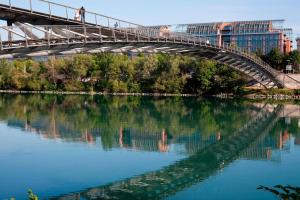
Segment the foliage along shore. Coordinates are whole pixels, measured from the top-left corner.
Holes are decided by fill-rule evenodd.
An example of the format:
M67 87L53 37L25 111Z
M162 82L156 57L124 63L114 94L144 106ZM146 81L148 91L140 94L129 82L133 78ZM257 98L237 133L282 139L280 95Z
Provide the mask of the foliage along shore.
M235 96L253 98L291 98L298 99L300 90L287 90L283 89L259 90L245 88L247 81L246 77L239 72L210 60L193 58L188 56L159 54L151 55L145 55L141 54L132 58L125 55L105 53L92 55L80 54L68 57L51 57L45 61L40 61L29 59L21 59L10 61L4 59L0 60L0 93L22 93L67 94L116 95L145 96L208 96L230 97ZM296 66L300 61L300 53L294 51L284 57L284 56L278 53L279 50L274 49L267 55L263 57L272 66L282 66L287 60L292 61ZM278 59L276 58L280 56L280 64L271 62Z
M50 58L46 61L38 61L29 59L25 60L16 60L12 61L4 60L0 60L0 89L4 91L38 91L77 92L113 94L138 94L189 94L198 95L228 93L238 93L242 88L245 83L244 77L238 72L226 66L222 65L210 60L200 59L196 59L191 57L175 55L175 56L161 54L151 55L141 55L131 58L125 55L119 55L106 53L104 54L88 55L80 54L69 57L57 58Z

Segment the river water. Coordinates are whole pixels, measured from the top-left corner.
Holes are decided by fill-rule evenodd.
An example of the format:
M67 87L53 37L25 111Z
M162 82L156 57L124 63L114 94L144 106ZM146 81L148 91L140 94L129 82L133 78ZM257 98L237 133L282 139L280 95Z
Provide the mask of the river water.
M258 101L231 99L216 99L169 97L127 97L31 95L11 95L1 94L0 99L0 199L25 199L29 188L41 199L152 199L186 200L197 199L277 199L272 193L256 189L260 185L272 187L278 184L300 186L300 109L296 102L283 104Z

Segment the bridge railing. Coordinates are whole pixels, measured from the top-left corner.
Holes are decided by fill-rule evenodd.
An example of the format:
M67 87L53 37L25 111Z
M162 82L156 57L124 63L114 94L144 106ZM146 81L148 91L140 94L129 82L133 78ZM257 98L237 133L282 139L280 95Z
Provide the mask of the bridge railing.
M54 18L59 17L64 19L67 21L77 21L75 18L75 14L79 8L77 8L53 2L46 0L0 0L0 4L8 6L12 10L20 8L32 13L38 14L45 15L50 18ZM89 11L85 10L85 23L94 25L107 27L114 28L136 28L141 26L141 25L123 20L104 15Z
M277 77L277 72L259 58L247 50L224 43L222 45L211 43L209 38L195 36L184 33L173 32L165 33L160 33L157 29L141 27L137 28L127 28L129 27L121 28L114 28L90 25L67 26L35 26L28 24L20 24L22 25L9 27L5 26L0 27L1 32L0 45L1 50L7 48L16 48L12 45L18 45L21 47L27 47L31 45L37 46L57 44L60 42L63 44L68 43L76 43L81 42L85 43L92 42L101 42L105 41L122 42L163 42L199 45L205 47L214 48L222 53L222 51L229 52L245 57L254 62L260 65L273 76ZM102 33L107 31L106 35ZM5 42L4 38L8 38Z
M209 38L195 36L185 33L172 32L168 35L160 35L159 30L154 28L146 28L141 25L111 17L100 14L94 12L86 11L86 23L110 28L125 29L130 33L134 32L136 34L142 35L146 37L158 37L162 39L170 40L175 39L185 42L193 42L197 43L200 42L204 44L215 46L220 46L217 44L213 44ZM80 9L46 0L0 0L0 3L6 5L11 9L22 8L32 13L38 13L46 15L50 18L60 17L65 19L68 21L74 21L75 12ZM245 50L238 47L233 47L223 43L221 47L227 49L228 51L232 51L243 55L263 66L269 71L275 72L264 62L259 58L253 54Z
M234 47L227 44L213 44L209 38L195 36L184 33L173 32L161 35L160 30L153 28L147 28L138 24L133 23L115 18L92 12L86 11L85 23L89 25L100 26L109 28L113 29L117 29L121 30L126 33L133 34L141 38L145 37L149 40L154 38L158 40L162 40L168 41L173 40L190 43L205 45L222 49L226 49L226 50L246 57L265 68L266 70L274 76L277 76L277 72L271 68L268 64L264 62L258 57L252 53L238 47ZM80 8L76 8L69 6L45 0L0 0L0 5L6 5L9 9L14 10L22 8L23 10L31 13L38 14L49 17L54 19L58 17L62 20L70 21L74 22L75 12ZM1 48L3 48L1 39Z
M201 44L201 45L213 47L228 51L245 57L262 66L263 67L270 73L275 77L278 75L278 72L272 68L265 62L260 58L253 53L249 51L246 49L231 45L226 43L220 44L212 42L209 37L199 36L195 36L190 34L178 32L170 32L169 35L163 36L169 40L173 40L174 38L178 40L178 39L184 42L197 44Z
M134 28L123 28L115 29L107 27L86 25L82 26L83 25L64 25L36 26L26 23L15 23L15 26L0 26L0 50L11 49L26 47L51 45L66 44L87 43L116 42L120 42L151 41L155 40L161 41L160 38L154 38L150 37L152 30L149 30L147 35L141 32Z
M223 43L222 45L216 44L212 44L215 46L220 48L225 49L230 52L243 56L249 59L263 67L270 73L275 77L278 75L278 72L272 68L265 62L260 58L253 53L244 48L239 47L237 46L233 46L227 43Z
M247 50L248 49L241 48L237 46L233 46L229 44L225 43L220 44L215 41L212 41L211 38L203 36L197 36L190 34L182 32L172 32L168 31L164 32L165 31L160 30L160 27L154 27L156 28L150 27L140 27L139 30L140 31L147 35L148 32L153 33L149 36L154 37L158 37L162 38L162 40L166 39L167 40L179 40L183 42L193 43L197 44L200 43L203 45L220 48L221 49L225 49L230 52L236 53L246 57L250 59L263 67L275 76L277 75L277 74L276 70L272 69L269 65L260 58L253 53Z

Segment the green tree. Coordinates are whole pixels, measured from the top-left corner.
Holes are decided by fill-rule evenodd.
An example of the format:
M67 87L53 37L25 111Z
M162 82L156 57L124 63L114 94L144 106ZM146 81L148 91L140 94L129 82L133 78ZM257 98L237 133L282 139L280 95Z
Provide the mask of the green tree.
M169 58L167 57L165 58L169 60L165 63L164 64L164 68L159 75L154 85L154 90L158 92L175 93L182 93L188 77L183 73L181 73L180 66L181 61L180 57L176 56L177 57L173 57Z
M215 94L220 93L236 93L240 92L242 86L246 84L245 83L243 77L239 72L232 69L225 65L221 65L221 64L217 66L217 71L215 76L214 77L214 84L210 92Z
M45 89L49 90L60 90L64 89L63 82L66 78L66 73L69 73L65 70L66 64L66 59L62 59L62 58L57 59L53 57L50 57L48 61L44 64L45 69L45 73L42 75L44 75L46 80L47 80L47 84L45 85Z
M257 52L256 50L255 55L262 58L264 56L263 51L260 47L258 50L257 48Z
M13 68L12 63L9 62L5 59L1 59L0 62L0 88L3 89L12 89L12 78L11 74L12 68Z
M230 68L218 65L215 61L199 59L187 56L162 54L146 55L141 54L133 58L124 55L105 53L104 54L88 55L81 54L68 57L59 58L51 57L46 62L38 62L30 59L9 61L5 60L0 60L0 88L5 89L30 90L55 90L78 91L124 92L142 92L177 93L190 93L199 94L225 92L236 92L240 88L243 83L240 74ZM296 63L299 61L296 53L290 53L291 59ZM274 51L269 57L276 57L278 52Z
M201 94L206 93L212 88L214 80L214 76L217 70L216 65L217 64L213 61L207 60L199 60L194 66L193 73L192 71L192 76L188 83L189 84L188 87L187 86L189 92L194 93Z
M300 59L300 52L296 50L293 51L292 51L287 55L286 55L284 59L284 63L285 65L290 64L294 66L295 68L296 66L296 70L299 71Z
M271 66L272 67L278 70L282 70L283 68L284 55L281 53L280 49L276 48L273 49L267 54L265 58L266 60Z
M154 54L154 55L145 56L143 55L138 56L134 61L135 61L135 65L134 65L136 73L135 74L135 80L139 85L143 92L153 92L153 86L155 82L156 78L155 74L157 70L158 64L158 56Z

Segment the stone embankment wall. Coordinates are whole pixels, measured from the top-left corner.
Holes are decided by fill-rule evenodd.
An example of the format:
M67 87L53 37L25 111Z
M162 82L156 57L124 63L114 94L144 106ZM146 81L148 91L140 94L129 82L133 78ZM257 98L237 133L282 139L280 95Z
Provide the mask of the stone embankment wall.
M283 82L285 86L285 88L292 89L300 89L300 74L282 74L277 77L282 81L283 81Z

